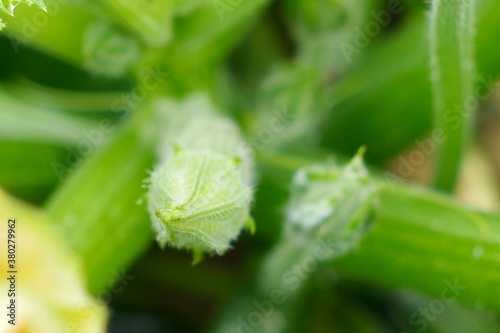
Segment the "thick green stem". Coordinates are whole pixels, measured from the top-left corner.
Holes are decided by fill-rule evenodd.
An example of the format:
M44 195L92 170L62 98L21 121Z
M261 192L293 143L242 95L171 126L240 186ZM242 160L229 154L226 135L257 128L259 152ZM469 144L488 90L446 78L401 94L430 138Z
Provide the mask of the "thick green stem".
M457 301L470 304L483 305L494 310L500 310L500 300L497 296L500 291L498 283L500 276L500 216L478 212L448 198L431 192L405 186L396 186L380 190L378 206L374 210L375 218L370 229L360 243L359 247L333 264L337 269L361 279L382 284L388 286L409 288L440 297L449 290L455 294Z
M445 137L437 143L436 166L436 172L434 182L436 188L448 191L453 189L459 173L462 157L467 143L470 139L472 118L471 114L477 106L479 96L473 96L473 87L475 80L474 49L475 1L436 0L432 2L432 7L430 23L430 36L431 68L434 108L434 131L441 131Z
M452 300L450 303L445 300L439 300L413 293L404 292L397 294L395 298L391 296L392 302L388 305L394 309L398 309L399 316L395 319L399 322L398 328L398 332L412 332L425 331L429 333L468 333L472 332L491 333L495 333L499 331L499 326L494 317L490 316L485 312L464 308ZM443 311L435 312L436 304L441 308L441 304L445 304L447 308ZM433 310L437 315L432 314Z
M69 244L82 257L91 292L99 294L135 258L146 248L152 239L152 233L145 207L139 203L144 195L143 180L148 177L147 171L153 164L154 137L151 133L148 114L143 112L136 115L116 136L112 141L90 157L59 189L48 203L47 208L55 224L61 228L65 238Z

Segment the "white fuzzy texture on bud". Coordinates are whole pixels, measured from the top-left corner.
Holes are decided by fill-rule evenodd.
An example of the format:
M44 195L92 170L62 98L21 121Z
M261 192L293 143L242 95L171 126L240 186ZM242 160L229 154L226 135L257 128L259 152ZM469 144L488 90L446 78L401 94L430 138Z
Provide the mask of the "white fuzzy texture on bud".
M200 95L194 95L181 103L165 99L157 101L155 107L160 116L160 123L166 124L164 137L159 153L161 161L151 175L148 196L148 208L157 239L161 246L165 245L192 250L198 256L205 252L222 254L229 248L231 243L245 226L253 228L253 223L249 215L252 192L252 158L243 147L245 143L236 125L230 120L218 114L206 97Z

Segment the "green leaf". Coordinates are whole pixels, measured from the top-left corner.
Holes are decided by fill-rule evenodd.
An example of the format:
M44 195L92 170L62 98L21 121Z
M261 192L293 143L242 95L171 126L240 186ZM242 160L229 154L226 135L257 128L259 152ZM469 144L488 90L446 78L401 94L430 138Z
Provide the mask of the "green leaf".
M10 38L13 48L18 51L21 45L27 45L73 65L85 68L97 74L108 76L119 76L125 74L140 56L141 49L139 44L139 40L109 19L97 13L92 3L69 2L63 5L56 6L57 11L49 11L45 13L21 3L15 11L23 20L7 16L3 19L8 23L5 32Z
M16 6L20 3L24 3L30 6L32 5L36 5L36 6L44 11L47 11L46 8L45 4L43 0L0 0L0 10L12 16L14 16L14 10ZM5 25L1 19L0 20L0 32L5 26Z
M30 6L34 4L35 5L41 9L45 11L46 11L46 8L44 3L43 0L0 0L0 9L4 11L6 13L13 16L14 14L14 10L15 8L18 4L23 2Z
M409 15L384 43L363 50L358 63L347 75L328 88L328 118L322 129L323 142L339 152L350 155L354 154L359 147L363 145L367 147L366 159L373 163L383 163L400 152L432 129L432 98L429 59L429 33L428 22L420 11L414 16ZM500 63L498 59L496 45L500 31L497 14L500 9L500 2L491 0L477 2L478 11L475 57L478 69L483 79L480 87L483 92L490 88L500 73Z
M82 119L71 115L60 110L46 107L42 107L28 102L14 96L5 91L5 88L0 85L0 102L2 106L2 112L0 112L0 139L23 141L36 141L45 143L60 144L76 144L85 139L85 133L94 129L97 124L96 122Z

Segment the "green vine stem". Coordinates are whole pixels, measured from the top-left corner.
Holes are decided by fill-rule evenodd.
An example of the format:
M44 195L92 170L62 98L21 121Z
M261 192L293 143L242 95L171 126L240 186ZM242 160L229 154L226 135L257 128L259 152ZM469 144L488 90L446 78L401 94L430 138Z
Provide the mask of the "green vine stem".
M55 225L59 227L69 245L81 256L85 269L90 291L97 295L113 282L114 277L118 274L146 249L153 237L144 205L140 205L140 200L144 195L143 180L148 177L147 170L153 165L155 140L154 132L151 132L150 115L146 108L140 110L119 131L111 141L97 151L64 182L47 204L47 209Z
M473 119L472 115L479 103L479 96L474 96L474 86L476 73L474 62L475 6L476 1L472 0L461 1L449 0L437 0L432 2L430 22L431 77L434 106L434 130L443 131L445 140L437 144L436 155L436 169L434 183L436 188L447 191L452 191L459 173L462 157L471 137Z
M387 286L409 288L440 297L445 289L453 289L459 302L495 310L500 310L499 290L498 281L500 277L500 215L476 211L446 197L426 190L399 185L392 188L384 188L380 190L378 203L374 211L374 218L372 226L356 249L344 257L333 263L334 267L345 273L367 281L376 282Z

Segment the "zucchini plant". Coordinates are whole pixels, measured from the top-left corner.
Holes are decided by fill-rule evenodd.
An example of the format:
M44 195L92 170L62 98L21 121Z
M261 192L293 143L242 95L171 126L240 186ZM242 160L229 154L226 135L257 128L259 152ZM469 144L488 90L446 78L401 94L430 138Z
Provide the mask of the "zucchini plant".
M500 30L500 4L492 0L435 1L389 0L366 1L328 0L303 1L233 0L0 0L0 237L0 269L9 278L1 280L2 332L287 332L500 332L500 211L500 157L498 149L500 114L495 83L500 70L496 40Z

